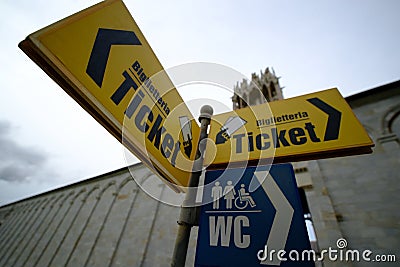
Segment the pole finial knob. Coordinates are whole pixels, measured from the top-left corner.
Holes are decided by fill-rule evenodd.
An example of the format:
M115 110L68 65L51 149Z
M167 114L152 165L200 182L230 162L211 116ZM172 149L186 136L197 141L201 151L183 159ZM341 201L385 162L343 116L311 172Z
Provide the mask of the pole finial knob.
M213 114L213 108L209 105L205 105L201 107L200 112L199 120L201 121L203 119L211 119L211 117Z

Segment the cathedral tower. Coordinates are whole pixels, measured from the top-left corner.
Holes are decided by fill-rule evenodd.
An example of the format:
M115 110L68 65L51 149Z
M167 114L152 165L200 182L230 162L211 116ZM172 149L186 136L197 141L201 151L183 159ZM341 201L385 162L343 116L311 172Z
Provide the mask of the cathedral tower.
M268 67L263 74L262 70L259 77L256 73L252 73L251 81L249 84L245 78L242 82L238 82L234 88L234 95L232 98L233 106L233 110L245 107L251 105L256 105L261 104L265 102L269 102L283 99L282 89L279 84L279 77L276 77L274 70L270 71Z

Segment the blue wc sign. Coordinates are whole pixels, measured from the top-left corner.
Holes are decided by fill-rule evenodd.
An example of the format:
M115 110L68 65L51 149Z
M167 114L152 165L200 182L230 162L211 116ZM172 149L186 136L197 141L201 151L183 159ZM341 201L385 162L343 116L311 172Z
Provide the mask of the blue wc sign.
M215 170L207 171L205 177L205 185L203 193L201 213L198 238L196 251L195 266L199 267L208 266L293 266L315 266L311 256L312 252L310 246L292 165L288 164L279 164L245 168ZM302 254L307 254L307 257L302 257Z

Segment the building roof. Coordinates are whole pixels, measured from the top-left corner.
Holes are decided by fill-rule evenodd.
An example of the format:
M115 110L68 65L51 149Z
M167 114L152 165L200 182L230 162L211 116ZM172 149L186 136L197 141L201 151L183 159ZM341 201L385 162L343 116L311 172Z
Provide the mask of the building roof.
M64 190L68 188L72 188L77 186L81 186L85 184L93 182L97 180L107 179L110 175L111 176L120 172L125 172L128 168L139 165L140 165L144 164L140 162L130 166L124 167L105 173L92 177L88 178L69 184L63 186L47 191L24 198L4 205L0 205L0 209L1 208L17 204L18 203L25 201L42 196L47 194L54 193Z
M375 87L349 96L345 97L346 101L350 104L351 107L355 107L367 104L371 102L375 102L378 100L385 99L395 95L398 95L400 91L400 80L395 81Z

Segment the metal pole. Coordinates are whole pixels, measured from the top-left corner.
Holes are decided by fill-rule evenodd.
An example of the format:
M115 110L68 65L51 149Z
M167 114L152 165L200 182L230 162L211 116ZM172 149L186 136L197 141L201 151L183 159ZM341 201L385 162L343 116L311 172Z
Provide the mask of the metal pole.
M195 205L197 189L202 171L204 157L204 153L206 144L201 141L207 138L207 131L213 111L212 106L206 105L201 108L199 119L201 124L199 141L192 173L189 180L188 186L188 190L181 208L180 217L178 223L178 233L176 239L173 255L171 266L174 267L184 267L186 259L187 251L190 237L190 233L192 226L198 225L198 213Z

